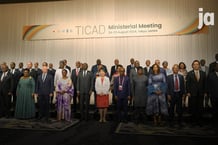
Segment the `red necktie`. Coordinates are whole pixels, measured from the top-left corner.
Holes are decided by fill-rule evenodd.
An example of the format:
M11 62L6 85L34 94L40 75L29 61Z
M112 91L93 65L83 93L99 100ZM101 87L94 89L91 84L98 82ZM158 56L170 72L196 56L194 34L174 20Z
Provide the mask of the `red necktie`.
M179 90L179 86L178 79L177 75L175 75L175 89L176 91Z

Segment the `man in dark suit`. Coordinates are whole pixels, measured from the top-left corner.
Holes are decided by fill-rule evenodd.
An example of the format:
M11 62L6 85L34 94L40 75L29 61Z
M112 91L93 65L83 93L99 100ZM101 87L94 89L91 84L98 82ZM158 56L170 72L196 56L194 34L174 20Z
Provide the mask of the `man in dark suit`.
M102 64L100 59L97 59L96 61L96 65L93 65L91 69L92 74L95 75L96 75L97 71L98 73L99 67L100 66L104 69L107 76L108 76L108 71L106 66Z
M82 69L79 73L77 80L77 96L79 96L80 108L81 120L84 120L84 118L87 122L88 118L89 112L90 96L92 92L93 86L93 76L92 72L88 71L88 65L87 63L83 63L83 65Z
M113 75L116 73L117 67L119 64L119 60L117 59L114 60L114 65L111 67L110 80L111 81Z
M66 59L62 60L64 61L64 68L68 69L69 71L70 73L71 71L71 67L67 65L67 60Z
M39 78L37 77L42 74L42 70L39 68L39 64L40 63L36 62L34 64L34 69L36 73L37 76L35 77Z
M211 63L210 62L209 69L209 73L216 71L215 70L216 64L218 64L218 52L215 56L215 61Z
M18 70L20 71L21 75L22 76L23 76L23 72L24 70L23 66L23 62L20 62L18 66Z
M50 97L54 96L53 95L54 87L54 82L53 77L49 74L48 73L48 65L44 65L42 69L42 73L37 79L36 86L36 90L35 90L37 97L38 95L39 113L39 119L43 119L43 121L49 121L49 107Z
M53 64L51 63L49 63L49 66L48 73L52 75L53 79L54 78L56 70L53 68Z
M148 77L151 70L151 65L150 67L151 63L150 60L146 60L145 64L147 65L144 67L144 72L145 76L147 76Z
M80 70L80 65L81 65L80 61L77 61L75 65L76 65L76 68L72 70L71 77L71 79L73 83L74 89L73 104L73 112L75 113L77 110L77 98L78 100L77 91L77 80Z
M215 71L209 74L208 79L208 91L211 97L211 101L212 107L213 118L216 120L218 120L218 62L215 67Z
M137 76L138 75L137 72L137 68L140 67L140 63L137 59L134 63L134 68L131 68L130 71L129 80L130 78L130 90L131 88L130 92L130 96L131 98L129 100L129 105L132 106L133 104L133 99L132 101L133 93L133 78Z
M169 112L169 119L170 125L172 125L175 114L174 116L174 112L175 108L178 115L178 121L179 125L181 125L183 108L182 106L184 98L185 98L185 86L184 77L182 75L178 74L179 70L179 65L177 64L175 64L172 69L173 73L167 77L168 98L168 102L170 103Z
M28 62L27 64L27 68L30 70L30 74L29 74L32 78L33 76L33 78L35 81L36 83L37 79L37 74L35 70L35 69L32 68L33 65L32 62Z
M130 61L130 65L127 65L126 69L126 73L128 77L130 77L130 73L131 69L134 69L135 68L134 64L135 62L134 58L131 58Z
M125 70L124 68L120 68L119 72L120 74L120 76L116 77L114 81L114 94L117 101L117 107L118 121L121 122L127 122L128 103L128 99L130 99L130 82L128 76L125 76Z
M202 123L200 123L202 115L203 108L203 104L204 96L206 96L206 73L200 70L200 64L199 60L194 60L192 64L192 66L193 70L189 71L186 78L187 81L186 82L187 96L190 97L190 101L189 106L190 104L190 109L192 117L192 123L195 124L199 125Z
M7 118L11 116L10 110L11 108L11 98L13 90L13 79L12 75L8 69L8 66L6 64L2 64L1 67L2 73L0 75L0 80L1 78L0 83L0 117L6 116Z
M12 74L13 82L13 89L12 93L13 97L13 106L11 107L15 108L16 102L16 97L17 99L16 92L17 86L20 78L22 74L23 73L18 70L20 69L16 69L15 66L16 66L15 62L11 62L10 65L10 73Z

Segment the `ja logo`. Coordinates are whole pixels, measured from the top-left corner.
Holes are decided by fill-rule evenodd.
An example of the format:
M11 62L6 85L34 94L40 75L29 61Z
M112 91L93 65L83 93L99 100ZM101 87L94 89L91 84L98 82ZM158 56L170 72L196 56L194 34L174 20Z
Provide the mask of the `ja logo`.
M199 20L198 29L201 29L205 23L206 26L212 25L211 26L215 25L214 24L214 14L212 11L211 13L207 12L204 14L203 13L203 8L199 8Z

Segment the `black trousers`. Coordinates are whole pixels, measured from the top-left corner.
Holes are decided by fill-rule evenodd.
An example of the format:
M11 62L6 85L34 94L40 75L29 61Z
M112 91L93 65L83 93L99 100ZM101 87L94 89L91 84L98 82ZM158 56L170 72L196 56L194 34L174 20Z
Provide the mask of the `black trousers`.
M175 116L175 110L178 115L178 121L181 122L183 110L182 103L182 94L179 92L174 92L173 96L170 97L172 97L169 108L169 120L172 121L173 121L173 120Z
M198 93L196 96L191 95L193 96L191 96L189 102L190 100L190 109L189 107L192 116L192 120L190 120L194 123L201 121L201 119L203 111L203 102L204 98L203 94Z
M75 113L77 110L77 96L78 98L77 94L77 90L78 89L74 88L74 92L73 101L73 112Z
M50 96L48 95L39 95L39 100L38 98L39 103L38 101L39 109L39 117L42 118L48 119L50 116L49 107L50 109Z
M126 120L127 120L128 106L128 98L118 98L117 103L117 113L118 119L119 121Z
M89 111L90 99L90 95L88 94L82 94L84 93L80 94L80 100L79 98L80 104L80 108L81 120L88 120Z
M217 121L218 119L218 93L217 96L211 96L211 101L212 109L213 119L214 117Z
M8 117L12 114L10 112L11 106L11 95L6 94L1 91L0 92L0 117L4 116Z

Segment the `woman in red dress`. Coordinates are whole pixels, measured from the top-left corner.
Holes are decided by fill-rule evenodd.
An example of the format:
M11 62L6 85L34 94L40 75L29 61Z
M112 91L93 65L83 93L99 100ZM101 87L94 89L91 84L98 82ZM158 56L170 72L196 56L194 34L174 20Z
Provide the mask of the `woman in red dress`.
M109 99L110 83L109 79L106 75L105 77L105 71L104 69L100 69L99 73L99 77L96 78L95 87L95 88L97 95L97 107L99 110L100 115L100 119L99 122L106 122L106 119L107 109L109 105Z

